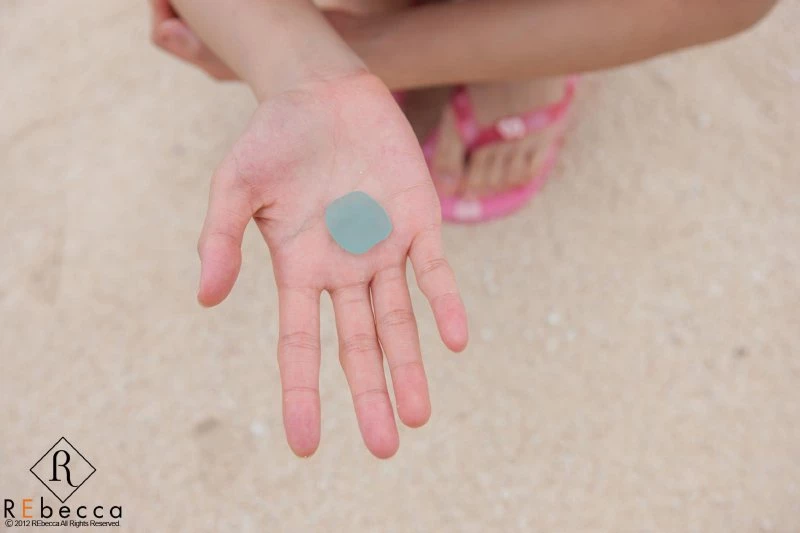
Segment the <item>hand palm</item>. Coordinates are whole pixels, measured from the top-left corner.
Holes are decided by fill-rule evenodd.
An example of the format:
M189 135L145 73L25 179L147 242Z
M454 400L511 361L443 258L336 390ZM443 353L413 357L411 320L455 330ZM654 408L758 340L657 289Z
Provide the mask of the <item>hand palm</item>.
M208 214L200 246L203 269L199 299L210 306L226 297L239 270L241 235L249 219L254 217L271 251L280 304L280 335L278 351L284 395L284 419L291 448L303 456L315 451L319 438L319 294L326 289L331 295L336 316L341 361L352 391L361 432L370 451L381 457L393 455L399 441L383 372L382 349L387 353L400 419L410 427L424 424L430 413L427 384L421 361L419 342L405 277L406 257L411 256L419 284L430 301L443 339L448 346L459 351L466 343L466 320L451 271L441 253L439 203L413 133L384 86L366 75L318 85L274 98L260 107L249 127L214 176ZM359 257L345 252L329 237L323 214L330 202L356 189L368 193L385 208L394 226L389 238Z

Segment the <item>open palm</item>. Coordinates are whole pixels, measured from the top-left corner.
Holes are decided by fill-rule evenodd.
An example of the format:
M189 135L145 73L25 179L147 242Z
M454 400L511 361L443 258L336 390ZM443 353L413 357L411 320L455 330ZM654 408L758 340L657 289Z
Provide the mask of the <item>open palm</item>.
M213 176L207 217L199 245L202 267L199 302L214 306L227 296L240 269L242 236L249 219L254 218L270 249L278 291L280 320L278 354L283 392L283 412L288 441L294 452L305 457L316 450L320 437L319 372L320 359L319 300L322 290L330 292L336 317L340 359L349 384L363 439L375 456L390 457L398 449L398 435L383 370L383 352L388 360L400 420L412 428L426 423L431 411L416 324L406 281L406 260L410 257L418 283L431 304L442 339L448 347L459 352L467 343L466 317L452 271L443 257L440 236L440 212L437 197L417 142L407 122L382 83L366 73L314 84L275 97L260 106L249 126ZM363 255L351 255L339 247L328 234L324 217L325 208L334 200L357 189L370 195L386 209L394 228L389 237Z

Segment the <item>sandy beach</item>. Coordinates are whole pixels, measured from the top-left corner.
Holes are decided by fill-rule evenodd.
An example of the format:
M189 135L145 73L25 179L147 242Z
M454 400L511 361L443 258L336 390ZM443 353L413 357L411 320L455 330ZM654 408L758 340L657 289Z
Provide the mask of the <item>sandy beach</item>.
M401 451L390 461L375 460L363 446L337 355L331 300L322 298L322 444L312 459L296 459L284 441L276 360L277 304L268 252L254 227L247 229L242 274L229 300L211 311L194 302L199 263L195 248L206 205L209 176L254 110L254 100L244 86L217 84L150 45L146 2L3 0L0 14L0 499L53 498L28 469L63 435L96 467L96 472L67 502L72 505L122 505L125 532L631 532L800 533L800 2L785 0L756 29L724 42L584 78L575 123L554 177L532 203L514 217L483 225L445 227L444 239L470 314L471 344L463 354L451 354L442 345L421 292L411 289L432 393L433 418L422 430L401 429Z

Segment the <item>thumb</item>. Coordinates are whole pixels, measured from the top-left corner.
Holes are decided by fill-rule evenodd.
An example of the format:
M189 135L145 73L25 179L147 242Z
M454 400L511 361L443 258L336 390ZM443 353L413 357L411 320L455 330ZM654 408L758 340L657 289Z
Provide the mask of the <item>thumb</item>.
M224 164L212 179L208 208L204 225L198 244L198 252L201 263L200 280L197 297L199 304L208 307L217 305L227 297L237 279L241 264L241 248L244 231L254 212L251 206L248 190L233 173L226 173Z

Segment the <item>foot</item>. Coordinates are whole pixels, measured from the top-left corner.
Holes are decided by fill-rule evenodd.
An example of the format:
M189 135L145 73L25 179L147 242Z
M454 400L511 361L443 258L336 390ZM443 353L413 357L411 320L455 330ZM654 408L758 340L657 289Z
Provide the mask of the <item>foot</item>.
M432 173L440 195L451 197L455 196L471 199L504 192L525 184L540 174L555 143L560 142L567 121L561 120L538 131L526 134L518 139L490 144L476 149L470 153L457 130L455 113L450 105L445 105L439 124L439 137L431 166ZM479 126L488 126L505 117L516 117L559 101L564 97L565 83L563 78L542 80L472 85L467 90Z

